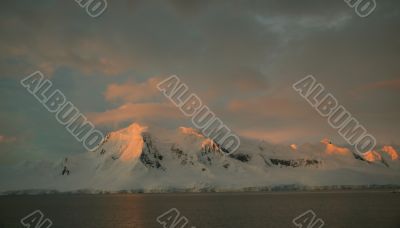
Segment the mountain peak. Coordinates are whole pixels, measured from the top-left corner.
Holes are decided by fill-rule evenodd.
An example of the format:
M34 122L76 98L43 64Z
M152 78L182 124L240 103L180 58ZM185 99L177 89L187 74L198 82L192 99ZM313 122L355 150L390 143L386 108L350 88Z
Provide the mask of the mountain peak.
M198 130L192 128L186 127L182 127L184 126L180 127L179 126L179 131L184 134L189 135L193 135L201 138L205 138L204 137Z
M127 127L120 130L116 131L116 133L128 134L132 134L136 135L137 134L141 134L143 132L147 131L148 127L143 125L141 125L135 122L136 123L133 123Z
M114 160L119 159L123 161L130 161L135 158L138 158L141 154L144 142L143 141L142 133L147 131L147 127L141 125L137 123L133 123L127 127L117 131L111 132L107 138L106 143L102 145L101 149L101 153L103 154L109 151L113 151L115 152L111 155ZM116 154L115 151L119 151Z

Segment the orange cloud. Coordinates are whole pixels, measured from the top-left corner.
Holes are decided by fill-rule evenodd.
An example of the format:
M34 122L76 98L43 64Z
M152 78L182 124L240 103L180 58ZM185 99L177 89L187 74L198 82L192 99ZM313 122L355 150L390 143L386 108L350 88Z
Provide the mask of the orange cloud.
M17 140L16 137L10 137L2 135L0 135L0 143L8 143L15 142Z
M388 156L390 156L392 160L396 160L399 159L399 156L395 149L391 146L384 146L382 149L382 151L388 154L390 155Z
M192 128L184 127L183 126L178 129L184 134L190 135L194 135L198 137L204 137L203 135L199 133L196 129Z
M364 159L370 162L379 161L383 160L382 159L382 156L378 153L375 151L369 151L364 154Z
M112 84L108 86L105 95L106 100L109 101L121 100L127 102L135 102L154 97L160 95L160 93L157 89L157 85L160 80L159 78L151 78L147 81L142 83L136 83L130 82L123 84Z
M400 91L400 79L395 79L393 80L387 80L370 83L358 87L351 92L355 95L357 95L363 93L364 93L375 90L396 90Z
M121 106L115 109L104 111L106 112L95 113L91 113L87 114L89 120L98 125L106 125L117 124L126 121L139 121L143 120L172 119L176 119L182 116L179 112L179 109L174 106L169 104L153 103L145 103L139 104L129 103Z
M290 147L292 150L297 150L298 148L299 147L295 144L291 144Z
M343 155L347 155L350 154L350 150L346 148L337 146L331 143L330 140L325 138L320 142L326 145L326 149L325 152L330 155L335 154Z

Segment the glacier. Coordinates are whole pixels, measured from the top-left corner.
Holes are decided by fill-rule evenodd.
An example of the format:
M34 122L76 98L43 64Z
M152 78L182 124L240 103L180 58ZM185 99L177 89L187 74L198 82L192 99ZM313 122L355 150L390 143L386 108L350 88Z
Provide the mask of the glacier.
M195 192L214 191L218 192L235 191L263 191L293 189L291 190L302 190L356 188L373 188L381 186L400 187L400 162L396 146L382 145L362 156L358 155L349 147L335 145L327 139L317 143L306 143L302 145L293 145L274 144L264 141L245 138L241 138L241 144L237 152L227 156L219 145L193 128L182 127L171 130L142 126L136 122L127 127L108 134L96 151L83 153L54 161L25 161L11 167L0 166L0 193L5 194L77 193L143 192Z

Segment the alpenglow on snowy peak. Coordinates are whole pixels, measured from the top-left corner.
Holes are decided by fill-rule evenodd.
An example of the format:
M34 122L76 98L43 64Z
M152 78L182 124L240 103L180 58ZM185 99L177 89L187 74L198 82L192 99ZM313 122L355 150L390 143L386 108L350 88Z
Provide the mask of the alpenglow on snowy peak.
M400 185L400 162L397 148L390 146L383 146L362 156L355 153L349 148L338 146L326 139L314 144L292 145L279 145L257 140L242 138L240 148L232 155L226 155L221 147L211 139L205 137L197 130L186 127L181 127L175 130L157 129L134 123L126 128L109 133L96 151L83 153L65 158L60 158L60 162L41 161L37 162L24 162L10 169L2 170L0 192L28 190L48 191L52 190L63 191L130 191L137 192L194 191L227 191L262 190L287 186L302 186L312 188L335 186Z

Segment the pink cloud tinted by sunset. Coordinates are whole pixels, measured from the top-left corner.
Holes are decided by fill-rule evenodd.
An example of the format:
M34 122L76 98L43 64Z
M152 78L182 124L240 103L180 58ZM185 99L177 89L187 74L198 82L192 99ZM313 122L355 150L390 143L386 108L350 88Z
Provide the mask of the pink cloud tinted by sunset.
M395 79L393 80L389 80L379 81L362 85L358 87L352 91L353 95L358 95L372 91L377 90L389 90L400 91L400 79Z
M9 137L4 135L0 135L0 143L6 143L15 142L17 140L16 137Z

